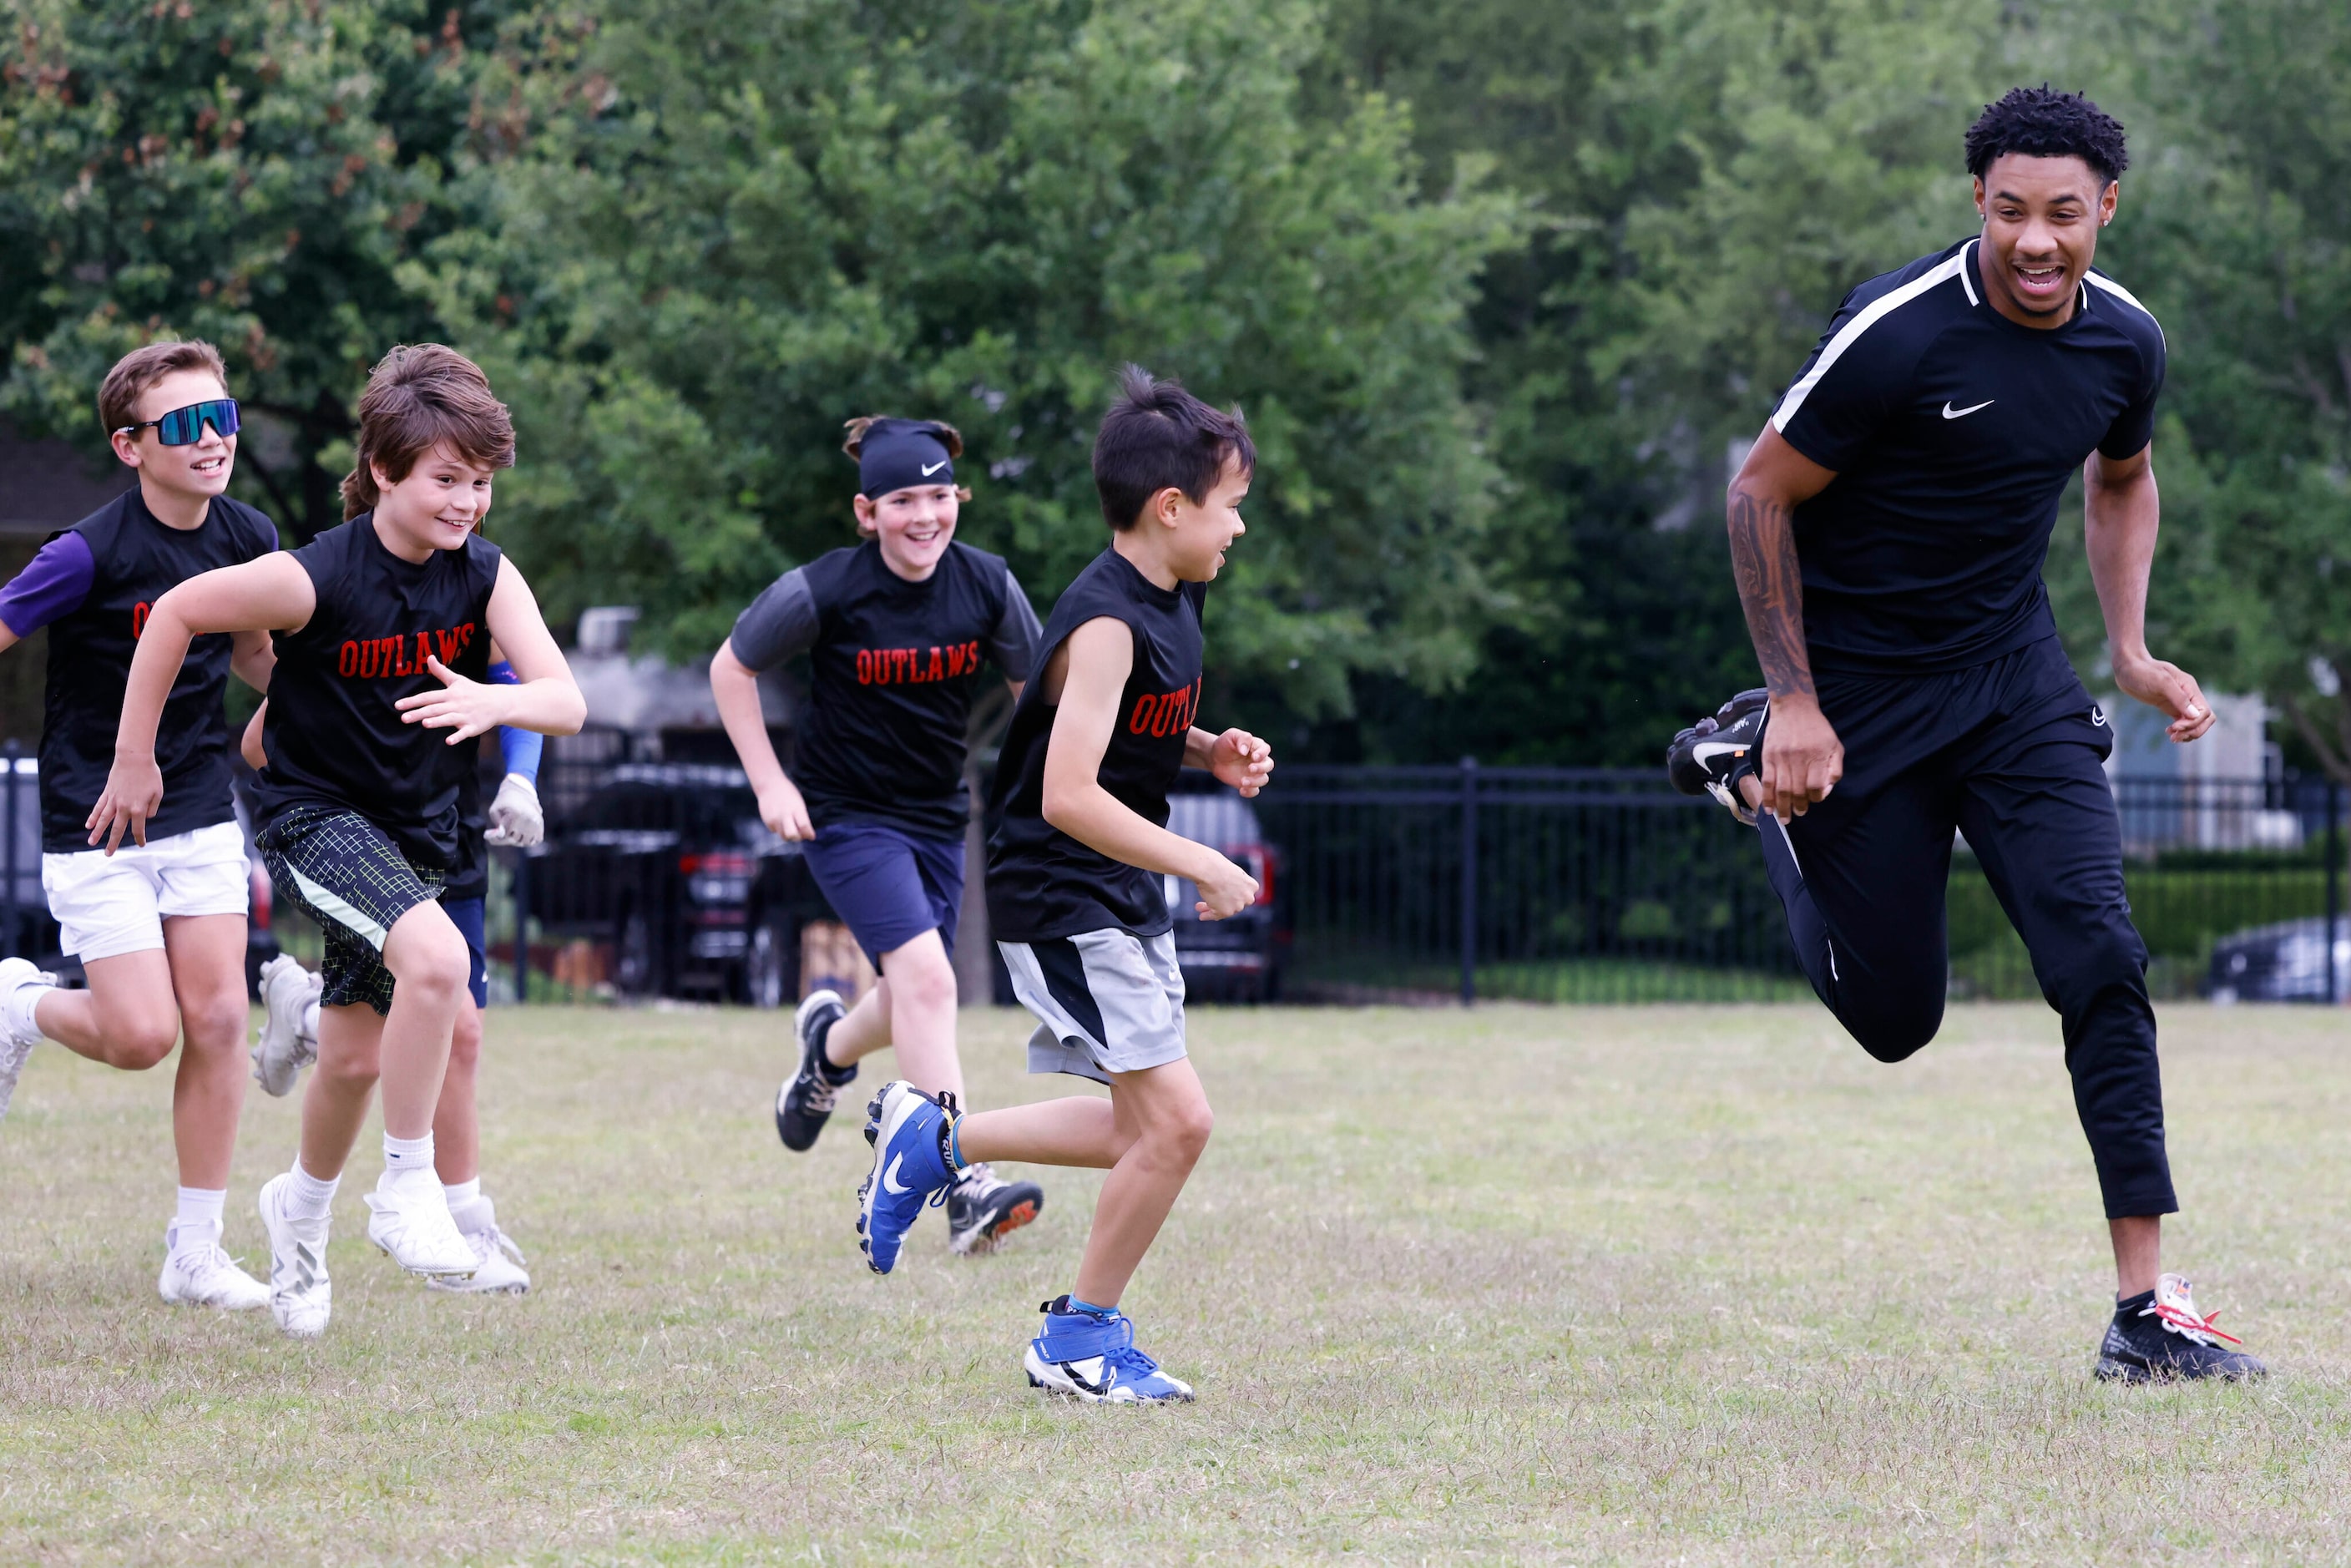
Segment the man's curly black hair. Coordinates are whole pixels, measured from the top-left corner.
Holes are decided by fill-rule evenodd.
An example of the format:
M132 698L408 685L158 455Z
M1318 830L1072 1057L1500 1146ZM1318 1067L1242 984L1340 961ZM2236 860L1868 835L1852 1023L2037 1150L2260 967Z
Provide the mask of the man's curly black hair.
M1986 109L1967 132L1964 143L1968 171L1980 179L1996 158L2008 153L2052 157L2077 156L2102 176L2102 183L2115 183L2128 166L2124 127L2083 95L2054 91L2045 84L2040 88L2017 88Z

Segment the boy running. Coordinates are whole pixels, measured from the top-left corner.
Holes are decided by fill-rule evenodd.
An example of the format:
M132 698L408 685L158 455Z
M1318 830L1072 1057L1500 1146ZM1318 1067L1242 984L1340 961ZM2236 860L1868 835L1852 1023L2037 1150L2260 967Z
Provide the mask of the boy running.
M1256 900L1257 883L1221 854L1167 831L1168 792L1182 767L1204 768L1247 797L1259 793L1274 766L1267 743L1237 728L1216 735L1195 727L1202 674L1201 606L1229 544L1245 530L1238 509L1251 480L1256 453L1239 415L1217 412L1179 387L1129 366L1093 447L1093 474L1113 541L1061 595L1043 632L1043 659L1012 720L991 801L987 892L990 918L1020 1000L1040 1021L1029 1044L1031 1072L1068 1072L1109 1085L1110 1099L1070 1098L967 1115L904 1082L885 1084L869 1109L874 1161L861 1194L860 1227L872 1268L887 1273L921 1208L971 1162L1003 1159L1107 1169L1074 1290L1043 1305L1045 1322L1023 1358L1031 1385L1092 1402L1187 1401L1193 1391L1139 1350L1118 1302L1207 1141L1213 1117L1184 1044L1183 988L1163 886L1177 877L1195 883L1202 919L1229 917Z
M957 986L951 962L965 877L967 729L986 653L1019 692L1032 670L1040 625L1003 559L953 540L967 490L955 482L961 435L940 422L857 418L843 448L859 464L860 489L852 507L864 543L834 550L778 578L740 617L712 661L713 696L771 831L803 843L810 873L882 977L852 1009L831 989L811 993L796 1015L799 1061L774 1105L778 1136L794 1152L810 1148L862 1057L894 1044L904 1076L929 1095L963 1097L956 1035ZM951 1248L958 1254L982 1253L1040 1212L1044 1197L1035 1183L1005 1181L977 1162L961 1170L946 1198ZM765 725L757 675L804 653L810 658L810 691L797 761L798 783L782 769Z
M91 848L86 821L104 786L132 657L154 603L186 579L275 552L277 533L264 515L226 497L240 424L218 352L207 342L174 341L148 344L118 361L100 386L99 413L119 459L138 472L138 486L48 541L0 595L0 649L48 627L44 734L39 753L44 888L65 949L82 959L89 989L66 990L24 958L0 959L0 1113L4 1114L26 1054L44 1038L106 1065L139 1071L157 1065L184 1033L174 1088L172 1122L181 1182L159 1287L163 1301L248 1310L266 1304L268 1290L234 1263L220 1246L228 1176L245 1088L237 1057L246 1021L244 967L249 891L246 852L232 801L224 698L228 674L266 690L273 659L266 637L252 632L201 637L160 700L153 764L171 797L139 845L114 856Z
M259 1205L272 1244L271 1307L282 1330L307 1338L324 1332L331 1305L325 1260L331 1201L380 1074L383 1088L385 1174L369 1199L369 1237L403 1269L430 1277L470 1278L481 1260L455 1224L435 1166L434 1119L469 970L466 942L435 896L465 862L460 793L481 733L503 724L555 734L577 731L585 705L520 573L476 532L496 470L512 464L513 426L477 367L453 350L427 344L395 350L375 368L360 405L356 467L343 484L348 521L297 551L193 579L155 605L129 683L111 778L90 820L111 851L127 831L141 838L164 791L151 753L161 701L193 634L244 628L273 629L277 655L264 745L269 761L253 791L257 841L279 894L317 919L327 936L319 1066L304 1099L301 1148L291 1170L265 1185ZM486 681L493 637L508 653L522 684L504 687Z
M476 775L469 772L460 784L461 844L466 858L442 891L439 902L467 944L471 1007L459 1009L434 1123L434 1163L455 1222L475 1253L478 1266L471 1277L434 1276L426 1283L433 1290L478 1294L524 1294L531 1283L520 1248L498 1227L494 1202L482 1192L476 1080L487 1007L486 927L487 860L480 852L483 843L528 849L542 841L545 821L535 787L544 737L536 732L502 726L497 732L507 771L486 818ZM264 964L260 976L265 1020L252 1052L255 1079L274 1097L290 1092L303 1067L316 1060L322 978L287 954ZM247 727L241 746L246 758L257 770L267 766L262 740L269 706L265 702ZM493 643L488 679L496 685L517 685L520 679Z

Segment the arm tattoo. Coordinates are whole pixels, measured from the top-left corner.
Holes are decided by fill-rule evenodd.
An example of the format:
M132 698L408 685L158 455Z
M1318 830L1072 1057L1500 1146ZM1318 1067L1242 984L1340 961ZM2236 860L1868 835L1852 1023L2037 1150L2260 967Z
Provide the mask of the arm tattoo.
M1734 489L1729 500L1728 528L1738 589L1757 654L1769 689L1776 696L1815 695L1804 633L1802 583L1789 509L1784 504Z

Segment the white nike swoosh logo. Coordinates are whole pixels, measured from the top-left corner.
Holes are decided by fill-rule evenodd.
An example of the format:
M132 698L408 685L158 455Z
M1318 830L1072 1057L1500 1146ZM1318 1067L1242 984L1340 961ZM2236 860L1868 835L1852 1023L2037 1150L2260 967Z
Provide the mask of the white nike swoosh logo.
M947 465L946 460L940 463L922 467L921 473L925 478Z
M1741 755L1748 749L1748 746L1721 742L1702 742L1694 746L1691 753L1693 759L1702 765L1723 754Z
M1942 416L1947 420L1960 418L1991 405L1996 400L1988 400L1965 409L1955 409L1948 400L1942 410Z
M908 1186L898 1183L895 1178L904 1158L903 1155L893 1157L884 1173L884 1190L895 1195L903 1195L914 1190Z

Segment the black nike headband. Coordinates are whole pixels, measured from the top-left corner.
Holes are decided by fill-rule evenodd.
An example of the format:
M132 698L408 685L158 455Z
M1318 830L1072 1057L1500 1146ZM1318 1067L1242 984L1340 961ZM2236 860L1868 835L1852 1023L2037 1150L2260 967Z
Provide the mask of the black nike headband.
M930 423L883 417L869 423L859 443L860 493L875 501L894 491L917 486L956 484L952 460L938 426Z

